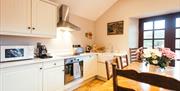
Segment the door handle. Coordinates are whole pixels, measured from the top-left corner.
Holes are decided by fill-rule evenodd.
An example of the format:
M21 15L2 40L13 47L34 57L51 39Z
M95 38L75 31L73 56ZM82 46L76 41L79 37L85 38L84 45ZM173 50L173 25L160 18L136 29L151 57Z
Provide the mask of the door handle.
M28 29L31 29L31 27L28 27Z
M56 63L53 64L56 65Z
M32 29L33 30L35 30L34 26Z
M40 70L44 69L42 68L41 66Z

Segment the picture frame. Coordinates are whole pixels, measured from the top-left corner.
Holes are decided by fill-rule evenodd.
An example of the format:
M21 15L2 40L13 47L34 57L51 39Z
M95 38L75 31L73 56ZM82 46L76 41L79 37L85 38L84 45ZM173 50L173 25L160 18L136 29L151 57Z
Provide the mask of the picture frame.
M113 22L107 23L107 35L119 35L123 34L124 22L125 21L115 21L117 22Z

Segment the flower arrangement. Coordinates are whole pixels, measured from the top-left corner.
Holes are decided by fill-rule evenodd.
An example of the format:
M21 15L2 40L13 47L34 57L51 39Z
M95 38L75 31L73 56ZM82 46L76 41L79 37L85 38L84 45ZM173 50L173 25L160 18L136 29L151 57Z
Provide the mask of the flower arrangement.
M136 57L137 59L142 61L143 57L143 52L144 54L143 49L143 47L140 47L140 48L136 50Z
M142 47L140 48L136 51L137 56L138 56L145 59L144 61L146 62L146 65L149 64L157 65L161 67L161 68L165 68L170 62L170 61L175 59L175 53L168 48L164 48L152 49L142 49Z

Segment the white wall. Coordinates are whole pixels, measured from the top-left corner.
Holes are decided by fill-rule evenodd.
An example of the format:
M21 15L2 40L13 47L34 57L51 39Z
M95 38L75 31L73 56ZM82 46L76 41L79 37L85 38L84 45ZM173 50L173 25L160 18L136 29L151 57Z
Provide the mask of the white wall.
M139 34L138 27L139 29L138 24L139 22L137 18L129 18L128 32L128 47L130 48L134 48L138 47L138 38Z
M180 11L180 0L120 0L115 4L107 11L97 20L96 21L96 30L95 34L96 34L95 40L96 38L95 43L96 43L101 46L103 45L107 47L107 49L110 49L109 46L113 46L114 50L117 51L127 51L129 47L137 47L138 45L138 18L164 14L169 13ZM123 20L124 22L124 34L122 35L107 35L107 23L109 22L120 21Z
M74 24L75 24L81 28L81 30L79 31L67 32L61 31L57 31L57 38L53 39L44 38L30 37L12 36L4 36L0 35L0 45L32 45L36 46L36 43L39 42L40 42L46 45L49 51L53 53L62 53L66 52L67 53L72 52L72 45L75 44L82 44L80 45L85 46L89 44L93 44L94 43L94 37L93 38L93 39L89 39L85 37L85 33L88 32L92 32L94 36L94 32L95 28L95 22L75 15L70 15L70 21Z

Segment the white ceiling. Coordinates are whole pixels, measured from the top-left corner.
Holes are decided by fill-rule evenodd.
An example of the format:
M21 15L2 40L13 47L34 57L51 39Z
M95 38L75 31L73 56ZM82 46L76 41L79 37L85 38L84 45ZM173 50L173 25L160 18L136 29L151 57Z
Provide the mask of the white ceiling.
M69 6L70 8L70 13L86 18L92 20L96 20L98 18L107 10L116 2L119 0L58 0L55 2L58 2L61 6L61 4L65 4ZM56 0L52 0L54 1Z

